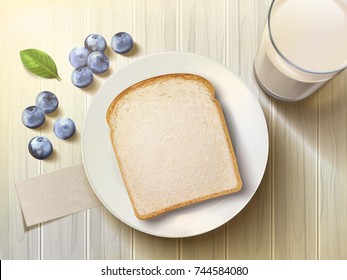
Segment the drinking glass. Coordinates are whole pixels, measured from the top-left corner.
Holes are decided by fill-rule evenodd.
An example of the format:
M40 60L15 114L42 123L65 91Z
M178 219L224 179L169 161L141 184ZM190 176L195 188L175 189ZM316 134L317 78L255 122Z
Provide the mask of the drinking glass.
M272 0L261 40L254 63L254 69L256 78L261 87L269 94L276 98L288 101L297 101L305 98L313 93L326 82L347 67L347 0Z

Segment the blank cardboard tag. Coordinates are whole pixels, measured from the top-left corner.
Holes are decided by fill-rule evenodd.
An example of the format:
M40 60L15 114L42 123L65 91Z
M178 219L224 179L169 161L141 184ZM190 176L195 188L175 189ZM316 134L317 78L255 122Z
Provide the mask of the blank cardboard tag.
M40 223L48 221L102 205L94 193L88 181L82 163L74 166L69 167L54 171L41 175L21 181L15 183L24 218L27 226L31 226Z

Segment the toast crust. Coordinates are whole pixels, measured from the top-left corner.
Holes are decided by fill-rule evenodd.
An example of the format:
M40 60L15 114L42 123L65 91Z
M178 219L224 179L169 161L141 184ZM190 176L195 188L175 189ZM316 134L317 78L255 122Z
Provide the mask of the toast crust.
M177 73L169 74L153 77L139 82L126 89L116 96L109 106L106 115L106 120L110 129L110 137L113 148L123 179L126 189L132 204L135 216L141 220L149 219L170 211L186 206L207 200L240 191L242 187L242 182L237 162L232 143L226 122L220 103L215 97L215 92L211 83L203 77L193 74ZM145 87L155 83L162 82L174 78L178 78L192 81L196 81L204 85L208 90L211 100L217 109L218 115L222 125L226 140L227 140L229 152L231 157L235 173L237 184L231 189L213 193L203 196L198 197L180 203L174 204L169 207L162 208L160 211L156 211L145 214L139 213L135 206L135 200L130 190L129 192L128 184L126 176L123 176L124 172L124 168L118 152L114 137L111 137L115 130L112 125L112 117L115 113L117 109L117 105L130 93L142 87Z

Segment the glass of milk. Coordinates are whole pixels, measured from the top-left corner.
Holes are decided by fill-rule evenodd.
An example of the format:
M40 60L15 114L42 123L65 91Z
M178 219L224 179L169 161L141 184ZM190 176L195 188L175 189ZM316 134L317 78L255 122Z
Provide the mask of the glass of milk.
M266 24L254 63L255 76L261 87L272 96L287 101L298 101L313 93L326 82L347 67L347 0L272 0Z

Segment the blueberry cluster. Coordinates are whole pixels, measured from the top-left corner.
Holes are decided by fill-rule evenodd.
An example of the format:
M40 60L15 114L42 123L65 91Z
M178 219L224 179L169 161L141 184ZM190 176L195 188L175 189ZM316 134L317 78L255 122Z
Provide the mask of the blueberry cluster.
M36 98L35 106L30 106L25 109L22 113L22 121L25 126L29 128L38 128L44 123L46 118L46 114L50 114L56 111L58 107L59 103L58 99L55 94L49 91L43 91L38 94ZM47 138L43 136L36 136L30 140L28 147L30 153L34 158L39 159L46 159L51 155L53 151L53 147L51 141ZM74 122L69 118L60 118L55 121L53 128L54 133L58 138L62 139L66 139L70 138L75 134L76 128Z
M104 52L108 46L105 39L101 34L92 33L85 38L84 47L75 47L70 51L69 58L70 63L75 69L72 73L71 80L74 85L79 88L84 88L89 86L93 81L93 74L101 74L106 72L109 67L109 60ZM129 52L133 46L133 39L127 32L119 32L112 37L111 44L111 48L117 53L123 54Z

